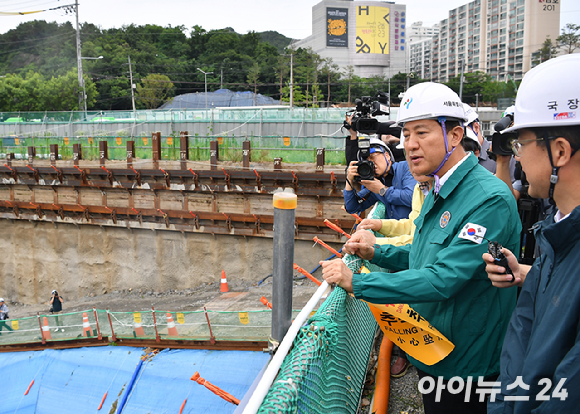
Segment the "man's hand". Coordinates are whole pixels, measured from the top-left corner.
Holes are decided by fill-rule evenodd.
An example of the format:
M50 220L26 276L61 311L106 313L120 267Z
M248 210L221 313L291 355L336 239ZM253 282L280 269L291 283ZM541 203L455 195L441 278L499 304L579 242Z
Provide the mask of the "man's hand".
M336 259L329 261L320 261L319 263L322 267L322 275L325 281L330 284L335 284L351 294L353 292L352 285L353 273L344 263L341 259Z
M358 171L358 167L356 166L357 162L358 161L351 161L346 171L346 177L348 181L346 183L346 189L350 191L350 190L354 189L349 185L351 184L355 185L354 184L354 177L359 175L357 169Z
M376 179L372 179L374 180L361 180L361 184L362 184L370 191L376 194L378 194L380 189L386 186L380 181Z
M376 240L375 236L371 233L366 231L362 231L358 232L355 232L343 247L343 251L349 254L357 255L362 258L366 260L371 260L374 256L375 251L374 244Z
M508 260L508 264L512 271L514 276L514 281L511 283L512 275L508 274L505 274L505 268L496 264L493 257L489 253L485 253L481 256L486 264L485 269L493 286L500 288L505 288L517 285L521 287L525 278L525 274L522 273L517 259L510 250L503 248L502 252Z
M357 231L365 229L371 230L378 231L382 228L382 220L378 219L365 219L361 221L361 222L357 227Z

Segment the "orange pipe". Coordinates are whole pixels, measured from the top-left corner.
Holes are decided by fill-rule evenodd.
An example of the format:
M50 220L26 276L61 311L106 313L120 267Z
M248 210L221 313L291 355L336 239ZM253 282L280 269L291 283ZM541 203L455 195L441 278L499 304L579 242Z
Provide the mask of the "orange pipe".
M324 222L328 227L336 231L345 236L349 239L352 237L348 234L338 226L332 223L327 219L325 219Z
M182 414L184 408L187 401L187 399L185 399L181 406L179 413L180 414Z
M29 386L24 394L25 395L26 395L30 392L29 391L34 383L35 380L33 379Z
M98 409L99 410L101 409L105 400L107 396L108 392L105 392L105 393L99 406Z
M376 378L375 392L373 406L371 412L375 414L387 414L387 412L389 401L390 377L390 364L393 342L388 337L384 336L380 348L379 354Z
M294 269L301 273L309 279L315 283L319 286L321 285L321 282L316 279L315 277L305 270L296 264L294 262L293 267Z
M190 380L196 381L198 384L203 385L208 389L225 400L239 406L240 400L230 394L226 392L202 378L200 376L199 372L196 371Z
M342 257L340 253L331 247L329 246L317 237L315 236L313 239L314 241L324 247L328 250L334 254L339 258L341 258Z

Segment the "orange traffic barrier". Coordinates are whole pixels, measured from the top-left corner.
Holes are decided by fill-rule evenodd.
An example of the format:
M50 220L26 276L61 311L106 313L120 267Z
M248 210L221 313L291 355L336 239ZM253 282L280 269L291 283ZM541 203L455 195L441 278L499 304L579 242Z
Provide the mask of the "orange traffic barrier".
M42 335L45 340L49 340L52 339L48 322L47 317L43 317Z
M372 410L370 411L376 414L387 414L389 400L390 380L390 366L391 354L393 346L393 342L386 336L383 336L383 338L380 349L376 377L376 384Z
M222 270L221 279L221 285L220 290L222 293L227 292L229 292L229 288L227 283L227 279L225 274L225 270Z
M263 303L267 308L272 309L272 304L269 302L268 301L263 295L260 299L261 303Z
M170 336L174 337L179 336L175 323L172 317L171 313L167 312L167 318L168 332L168 336Z
M322 283L315 278L315 277L305 270L296 264L294 262L293 267L294 269L301 273L309 279L319 286L322 284Z
M190 380L196 381L198 384L203 385L208 389L225 400L239 406L240 400L216 386L201 378L199 372L196 371Z
M348 234L338 226L332 223L327 219L325 219L324 222L328 227L336 231L345 236L349 239L352 237Z
M340 253L331 247L329 246L317 237L315 236L313 239L314 241L324 247L328 250L332 252L334 254L339 258L341 258L342 257Z
M83 336L86 337L92 337L93 335L92 329L89 322L88 317L86 312L83 312Z

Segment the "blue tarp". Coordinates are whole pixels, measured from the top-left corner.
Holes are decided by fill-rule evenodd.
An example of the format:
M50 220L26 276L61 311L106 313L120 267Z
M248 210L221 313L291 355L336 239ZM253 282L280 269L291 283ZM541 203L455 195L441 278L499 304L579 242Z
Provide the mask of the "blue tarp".
M271 105L277 105L281 102L257 93L256 100L253 92L246 91L244 92L234 92L227 89L220 89L216 91L207 93L207 108L226 107L258 106ZM206 98L205 91L201 93L192 93L180 95L173 98L172 102L167 102L158 109L202 109L206 108Z
M0 390L0 413L21 414L55 414L108 413L121 402L141 357L145 349L116 346L72 349L5 353L0 353L0 375L2 383ZM122 413L126 414L165 413L178 413L183 401L188 398L183 413L233 413L236 407L190 379L196 371L206 380L241 400L260 371L269 359L269 355L261 352L238 351L179 350L164 350L142 365ZM96 411L106 391L108 395L101 410ZM35 380L28 394L23 395L33 379Z

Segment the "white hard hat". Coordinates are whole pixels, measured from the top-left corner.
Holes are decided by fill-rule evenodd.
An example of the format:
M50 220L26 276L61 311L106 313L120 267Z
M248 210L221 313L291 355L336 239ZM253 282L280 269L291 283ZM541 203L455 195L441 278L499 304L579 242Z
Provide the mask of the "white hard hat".
M395 147L398 149L404 149L404 142L405 140L403 132L401 131L400 137L400 141L398 145Z
M372 147L380 147L384 150L381 152L385 153L385 152L389 154L391 163L392 162L394 162L394 157L389 147L380 139L375 137L371 137L370 139L371 153L375 151L372 151Z
M514 116L514 125L502 131L504 133L526 128L543 127L556 127L576 125L580 125L580 78L577 74L580 70L580 54L570 54L548 60L526 73L517 93Z
M469 104L463 103L463 105L465 113L467 119L466 124L470 124L475 121L479 118L478 114Z
M469 127L467 127L466 129L465 127L466 133L466 138L470 139L473 141L481 148L481 146L478 137L473 130Z
M424 119L437 119L444 116L447 120L453 120L468 121L461 101L456 93L451 89L445 85L439 83L425 82L413 86L406 91L402 99L400 107L397 116L397 124L400 126L407 122Z
M2 298L0 298L0 302L4 302L4 299Z

